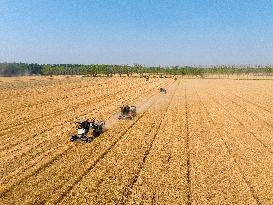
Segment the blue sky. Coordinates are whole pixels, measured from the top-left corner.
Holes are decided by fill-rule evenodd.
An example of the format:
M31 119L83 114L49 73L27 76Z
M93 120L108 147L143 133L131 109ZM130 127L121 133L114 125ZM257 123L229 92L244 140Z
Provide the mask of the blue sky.
M273 0L173 0L95 0L0 0L0 62L74 63L89 64L97 63L112 64L129 64L138 63L148 65L202 65L225 64L273 64Z

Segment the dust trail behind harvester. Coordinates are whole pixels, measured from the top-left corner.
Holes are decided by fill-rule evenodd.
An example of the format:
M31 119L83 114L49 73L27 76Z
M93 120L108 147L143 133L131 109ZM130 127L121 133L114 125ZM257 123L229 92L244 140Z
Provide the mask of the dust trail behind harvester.
M166 95L164 96L159 93L155 93L155 94L151 96L144 100L137 102L134 104L132 105L135 105L137 109L137 114L144 112L146 110L160 98L163 97L168 97L168 95ZM107 129L111 128L114 124L118 122L119 120L118 118L120 113L118 112L107 120L106 120L105 124L105 128ZM174 91L175 85L179 82L177 81L168 86L167 92L171 92L173 89Z

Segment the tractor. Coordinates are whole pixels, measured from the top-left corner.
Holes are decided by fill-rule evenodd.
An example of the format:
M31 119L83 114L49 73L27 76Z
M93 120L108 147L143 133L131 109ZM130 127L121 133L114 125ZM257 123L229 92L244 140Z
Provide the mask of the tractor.
M121 111L119 116L118 119L133 119L136 115L136 106L134 106L124 105L120 107Z

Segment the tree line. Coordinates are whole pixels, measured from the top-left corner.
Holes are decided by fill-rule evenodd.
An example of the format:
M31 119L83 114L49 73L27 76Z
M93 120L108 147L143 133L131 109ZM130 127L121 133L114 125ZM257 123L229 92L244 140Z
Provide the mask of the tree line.
M42 73L42 71L43 65L36 64L32 63L31 64L21 63L0 63L0 76L13 76L30 75L41 75Z
M183 75L203 76L208 74L231 75L238 74L236 75L246 74L269 75L273 75L273 66L262 66L258 65L254 66L231 66L227 65L211 66L154 66L147 66L139 64L129 65L118 65L96 64L87 65L77 64L39 64L33 63L29 64L25 63L0 63L0 76L9 76L32 75L89 75L95 77L101 75L110 77L114 75L123 75L132 76L133 74L137 74L143 76L154 74L159 75Z

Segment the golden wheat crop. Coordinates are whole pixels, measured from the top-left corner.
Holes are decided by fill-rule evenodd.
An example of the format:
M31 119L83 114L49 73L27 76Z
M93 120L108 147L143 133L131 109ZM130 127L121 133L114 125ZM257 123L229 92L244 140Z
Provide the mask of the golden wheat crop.
M273 89L271 81L199 79L180 79L174 82L170 79L152 79L148 80L137 78L85 78L75 77L67 78L60 76L50 79L42 77L1 79L0 86L0 135L1 139L0 150L0 172L1 176L0 199L1 204L162 204L273 204L273 109L272 105ZM119 111L119 106L124 103L137 104L138 115L134 120L117 122L111 125L107 131L90 143L71 143L68 138L75 130L74 122L81 117L93 117L108 120ZM159 94L159 87L167 87L167 94Z

